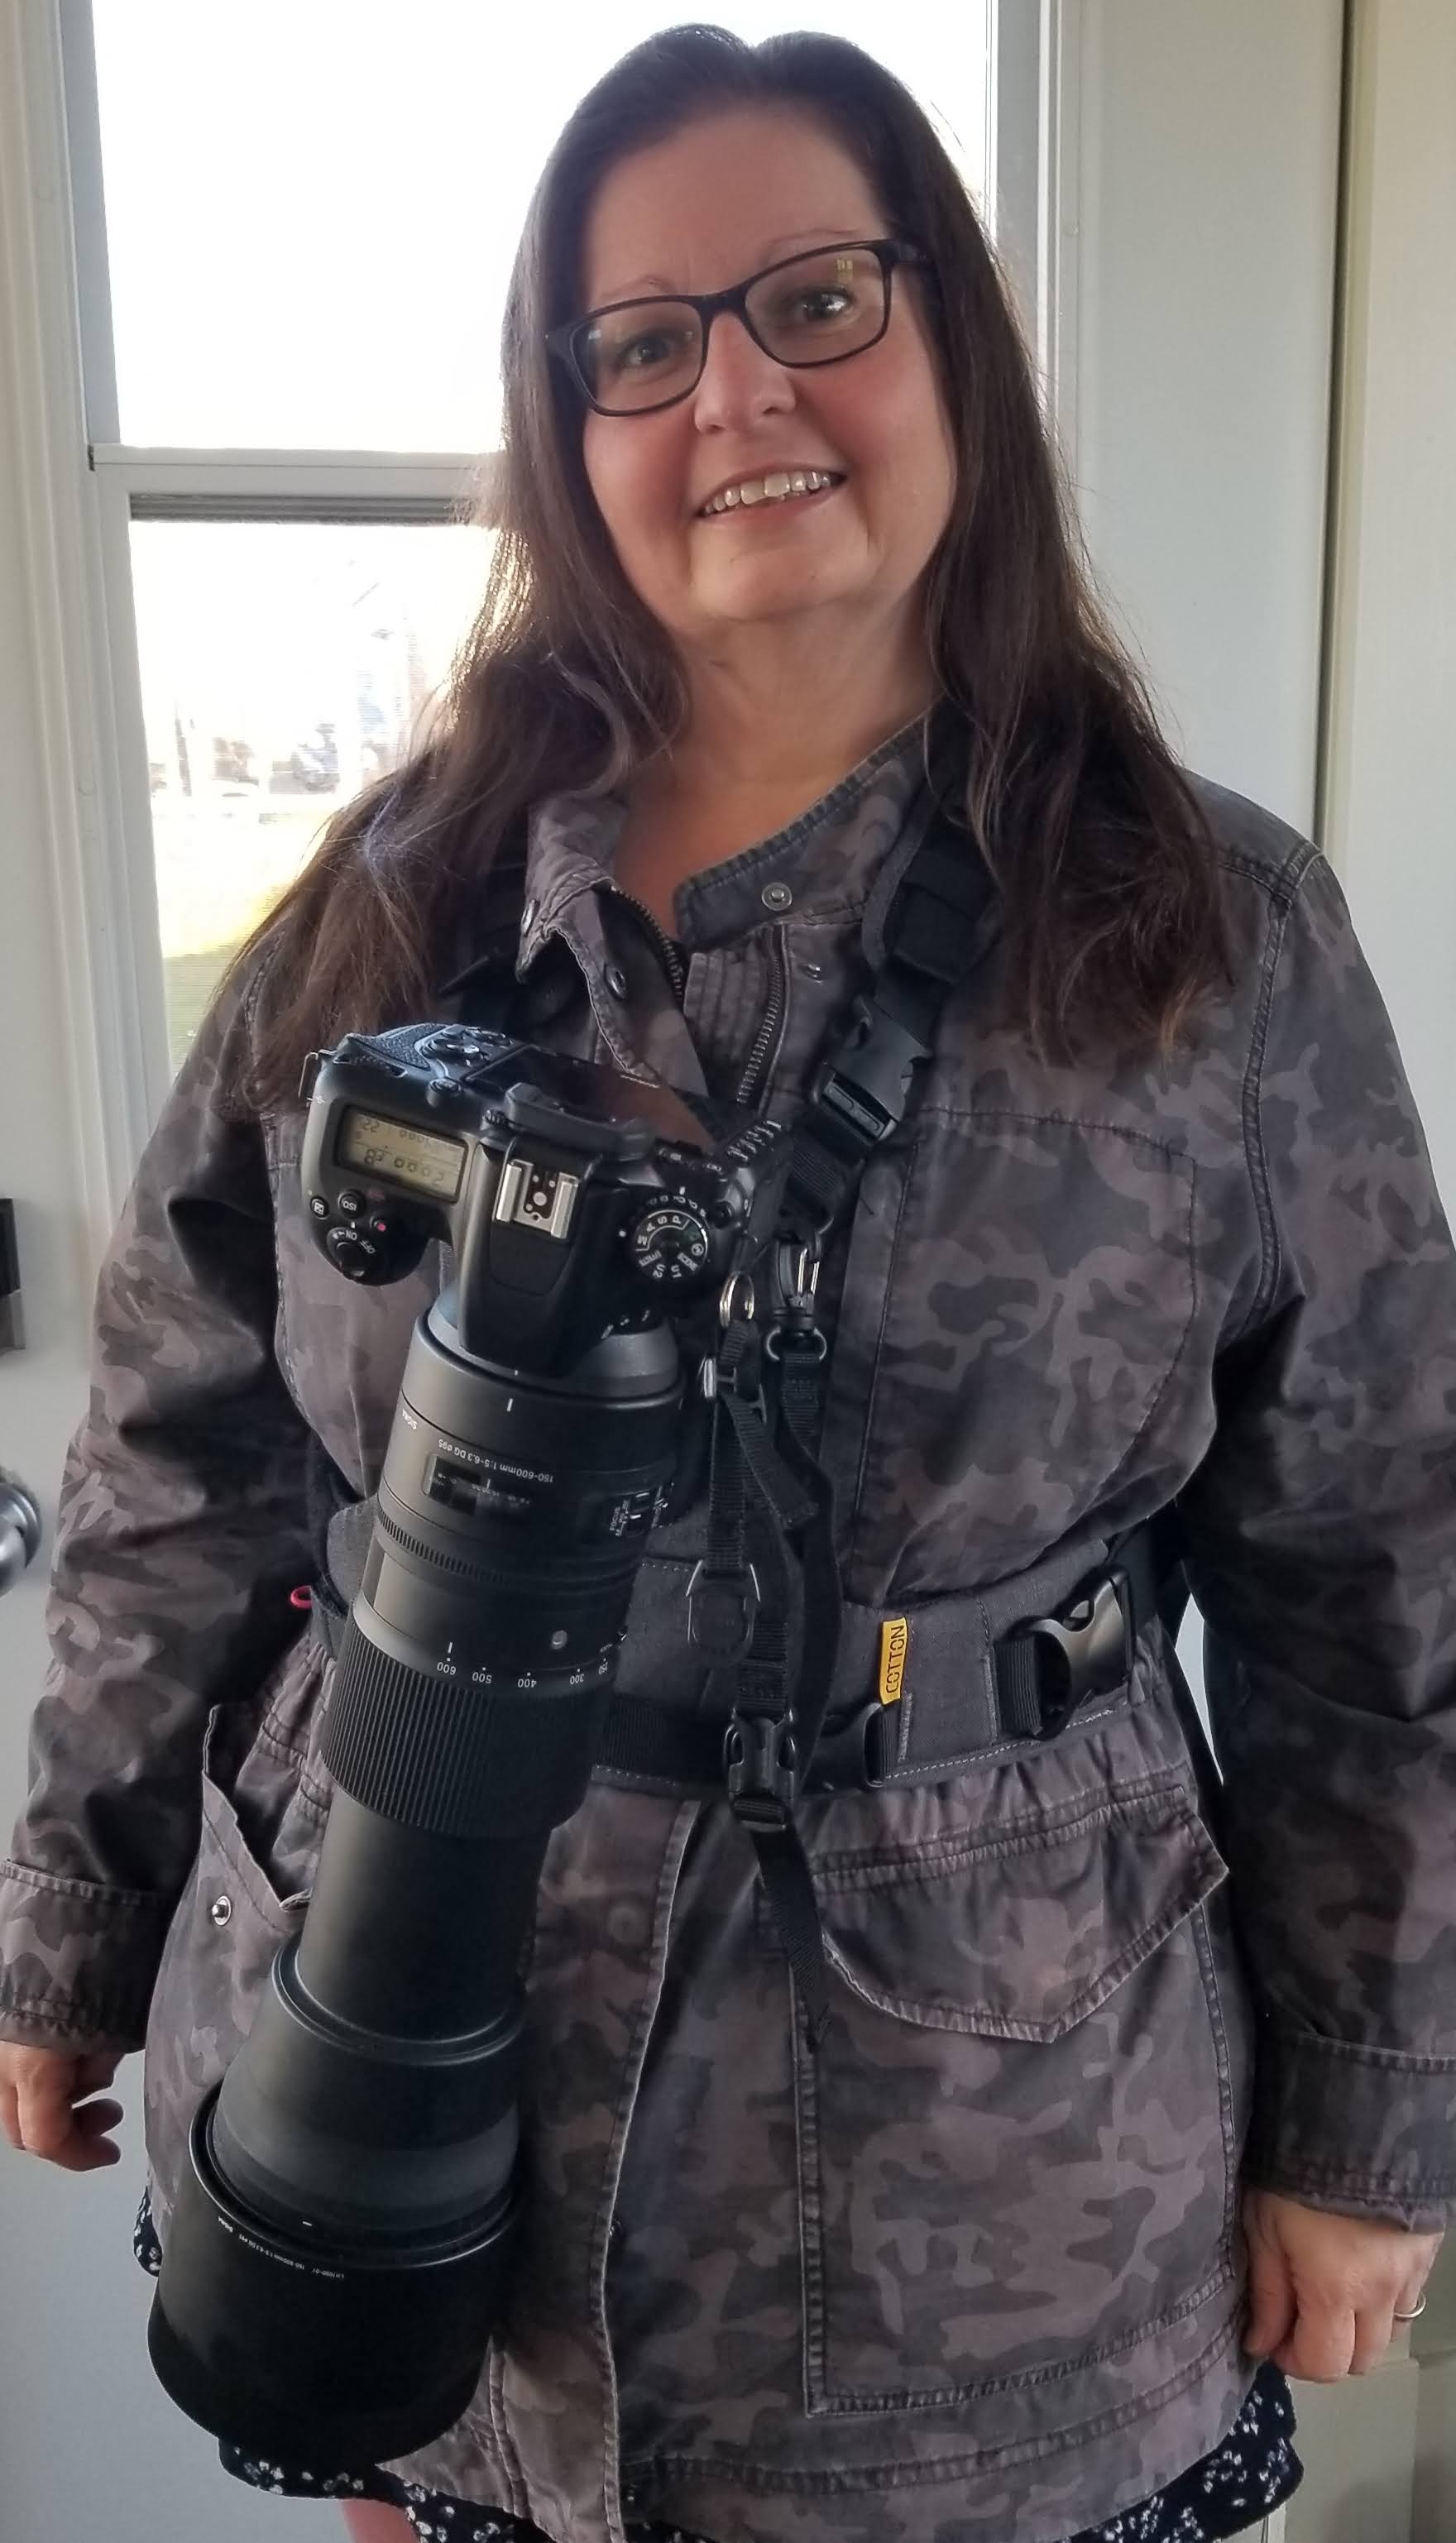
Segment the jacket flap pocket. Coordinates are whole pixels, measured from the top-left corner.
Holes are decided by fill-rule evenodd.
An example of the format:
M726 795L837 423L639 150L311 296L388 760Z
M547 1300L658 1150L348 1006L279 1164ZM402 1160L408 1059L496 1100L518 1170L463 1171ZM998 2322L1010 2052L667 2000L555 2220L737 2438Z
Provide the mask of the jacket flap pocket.
M238 1748L255 1727L250 1707L224 1704L212 1710L207 1723L201 1769L201 1811L203 1826L198 1862L205 1865L210 1850L243 1888L254 1910L282 1940L295 1932L307 1902L306 1892L283 1898L248 1842L231 1795L237 1768Z
M916 1850L814 1866L827 1951L841 1977L866 2002L908 2023L1011 2040L1052 2041L1081 2021L1126 1979L1226 1877L1226 1867L1182 1785L1107 1794L1061 1812L953 1836Z

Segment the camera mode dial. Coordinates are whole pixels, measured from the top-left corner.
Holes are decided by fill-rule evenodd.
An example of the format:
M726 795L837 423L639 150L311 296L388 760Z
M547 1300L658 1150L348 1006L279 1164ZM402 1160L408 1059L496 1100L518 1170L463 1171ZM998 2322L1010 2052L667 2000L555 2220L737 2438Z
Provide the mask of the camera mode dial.
M367 1284L391 1281L410 1269L423 1248L420 1236L388 1211L362 1194L351 1191L339 1194L336 1206L344 1215L344 1223L331 1226L324 1238L325 1248L336 1269L352 1281Z
M705 1218L697 1206L675 1199L651 1206L630 1229L629 1246L635 1266L649 1280L665 1285L686 1285L702 1277L711 1266L711 1237Z

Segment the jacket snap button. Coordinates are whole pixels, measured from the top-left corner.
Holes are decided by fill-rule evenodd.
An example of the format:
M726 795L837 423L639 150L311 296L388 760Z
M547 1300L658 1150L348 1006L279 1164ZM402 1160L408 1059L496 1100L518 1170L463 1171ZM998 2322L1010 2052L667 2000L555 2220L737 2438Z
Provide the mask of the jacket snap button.
M794 896L792 888L784 883L774 882L764 886L761 892L762 903L769 909L776 912L786 911L793 906Z
M211 1922L220 1930L230 1922L233 1910L231 1898L222 1893L214 1899L208 1911Z
M628 983L626 975L621 966L615 963L607 964L604 974L607 986L616 999L625 1000L628 994Z

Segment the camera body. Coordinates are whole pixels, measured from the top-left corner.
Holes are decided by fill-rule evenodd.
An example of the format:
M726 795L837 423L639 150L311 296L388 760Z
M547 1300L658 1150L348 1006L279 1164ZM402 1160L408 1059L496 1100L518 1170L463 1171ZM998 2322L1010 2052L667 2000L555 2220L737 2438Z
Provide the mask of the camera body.
M765 1253L778 1225L792 1134L776 1121L461 1024L416 1024L376 1037L350 1036L310 1065L311 1104L301 1162L305 1196L317 1244L347 1279L389 1283L414 1269L431 1238L450 1244L456 1265L449 1309L456 1350L546 1376L573 1368L596 1341L719 1294L728 1278Z

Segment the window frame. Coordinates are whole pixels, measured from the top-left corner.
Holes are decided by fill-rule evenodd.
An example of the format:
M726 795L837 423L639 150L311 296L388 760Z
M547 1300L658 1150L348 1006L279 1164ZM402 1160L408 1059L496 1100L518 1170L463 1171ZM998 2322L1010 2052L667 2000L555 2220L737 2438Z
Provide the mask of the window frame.
M76 654L87 656L88 756L95 774L95 815L79 842L87 911L83 961L68 968L72 1042L99 1109L109 1202L116 1209L171 1080L130 547L133 519L492 523L495 454L138 447L120 441L104 201L101 130L91 0L49 0L30 19L32 138L41 158L52 147L68 306L43 311L50 410L66 416L83 480L71 492L83 562L84 602L73 630ZM1083 0L991 0L987 168L997 241L1016 289L1050 412L1067 403L1067 364L1058 313L1069 284L1061 193L1045 179L1063 167L1057 138L1070 121L1063 105ZM58 111L40 121L36 101L47 89ZM74 730L80 695L66 703Z

